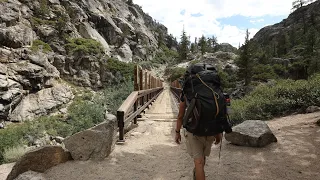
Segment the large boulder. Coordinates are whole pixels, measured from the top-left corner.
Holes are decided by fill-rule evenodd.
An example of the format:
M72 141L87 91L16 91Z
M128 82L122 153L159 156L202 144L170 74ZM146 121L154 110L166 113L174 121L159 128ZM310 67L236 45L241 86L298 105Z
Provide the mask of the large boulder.
M6 28L1 28L0 26L0 45L1 45L14 48L20 48L24 46L29 46L36 38L36 34L32 29L30 24L27 20L26 22L20 22L16 24L18 25L8 27Z
M8 174L7 180L12 180L16 178L21 174L28 171L33 171L42 173L52 167L70 160L72 159L69 153L59 146L45 146L38 149L36 149L27 153L18 161L17 161L9 175Z
M238 125L233 128L233 132L225 135L226 140L232 143L233 144L241 146L258 147L263 147L273 142L277 142L277 139L268 126L264 121L256 120L248 120Z
M132 52L129 46L130 45L124 44L118 49L118 53L120 56L120 57L118 56L118 60L125 62L132 62L133 53Z
M116 138L117 128L117 122L116 117L112 115L106 116L106 121L94 127L84 131L75 134L65 139L63 142L65 146L70 152L74 160L86 160L90 159L97 160L102 160L108 156L112 151L114 147Z
M31 94L24 98L21 103L17 106L11 114L10 114L8 119L11 121L18 122L29 120L31 120L42 115L46 115L47 114L52 110L60 106L69 102L73 99L74 96L70 87L62 84L57 84L57 85L51 88L44 89L34 94Z
M320 107L316 106L310 106L306 109L306 113L312 113L320 111Z

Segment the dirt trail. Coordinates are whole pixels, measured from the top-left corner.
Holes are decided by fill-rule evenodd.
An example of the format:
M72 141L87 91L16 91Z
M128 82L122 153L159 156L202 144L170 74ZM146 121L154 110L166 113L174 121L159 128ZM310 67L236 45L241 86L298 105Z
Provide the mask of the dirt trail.
M192 161L187 154L185 149L185 145L176 145L173 140L175 134L174 130L175 118L177 115L177 104L167 88L159 97L153 105L140 120L137 128L126 134L126 144L117 146L110 156L103 161L98 162L90 161L83 162L77 161L71 161L48 170L45 174L48 180L192 180L191 171L193 167ZM211 155L208 159L206 170L208 180L246 180L250 179L265 180L273 180L286 179L291 180L320 179L320 128L313 123L320 118L320 112L311 114L299 115L290 116L269 121L268 124L275 134L279 142L270 145L264 148L253 148L234 146L223 140L222 152L220 164L218 166L218 146L213 146Z

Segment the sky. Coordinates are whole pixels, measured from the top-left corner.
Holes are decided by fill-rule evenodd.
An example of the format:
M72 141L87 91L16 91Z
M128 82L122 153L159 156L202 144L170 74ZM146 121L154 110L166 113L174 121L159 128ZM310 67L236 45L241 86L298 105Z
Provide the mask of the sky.
M179 41L183 27L193 42L195 37L200 37L204 35L208 37L216 36L219 43L229 43L236 47L240 46L244 41L246 28L250 33L250 37L252 37L263 27L280 22L290 14L293 0L212 0L133 0L134 3L140 5L142 9L156 20L166 26L169 34L173 34Z

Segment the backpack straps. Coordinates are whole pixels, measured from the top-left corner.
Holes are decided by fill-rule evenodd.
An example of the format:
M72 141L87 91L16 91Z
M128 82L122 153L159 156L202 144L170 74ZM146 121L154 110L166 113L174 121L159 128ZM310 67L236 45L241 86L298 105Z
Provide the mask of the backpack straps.
M216 115L214 116L218 116L219 112L220 112L219 105L217 99L221 98L220 97L219 94L218 94L210 87L200 78L199 74L196 74L196 76L201 82L203 84L212 91L216 105L217 109Z

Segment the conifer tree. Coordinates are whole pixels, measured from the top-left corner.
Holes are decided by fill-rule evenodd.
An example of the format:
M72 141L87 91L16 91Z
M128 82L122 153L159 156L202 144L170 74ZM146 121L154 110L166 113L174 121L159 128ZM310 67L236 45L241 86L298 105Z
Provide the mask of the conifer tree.
M251 49L249 39L249 32L247 28L246 33L244 45L240 48L240 56L238 60L236 62L237 66L239 67L238 76L240 79L244 79L245 83L246 86L250 84L252 77L253 73L253 69L254 63L252 58L251 57Z
M207 43L207 41L205 37L204 36L203 34L202 36L199 40L199 44L200 50L202 55L204 55L205 52L207 52L207 46L208 48Z
M188 38L184 29L184 27L182 32L181 39L179 46L179 51L178 49L179 57L180 61L187 59L187 55L189 51L189 47L190 43L189 38Z

